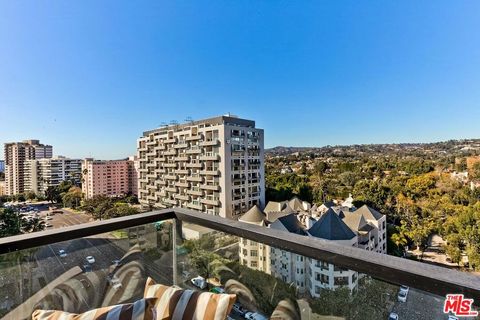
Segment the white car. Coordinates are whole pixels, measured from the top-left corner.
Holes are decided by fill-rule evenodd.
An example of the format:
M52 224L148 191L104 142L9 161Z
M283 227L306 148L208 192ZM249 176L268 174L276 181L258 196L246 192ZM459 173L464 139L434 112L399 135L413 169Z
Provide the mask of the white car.
M398 320L399 318L398 314L397 314L393 312L392 311L389 315L389 316L388 320Z
M112 288L117 289L118 289L122 287L122 284L118 277L114 276L109 279L108 280L112 287Z
M405 302L407 301L407 297L408 291L404 291L400 290L398 294L397 298L399 302Z
M251 312L247 312L244 317L248 320L267 320L268 318L258 313Z
M408 295L409 289L409 287L404 285L401 285L399 289L401 291L405 291Z
M58 251L60 257L63 258L67 257L67 254L65 250L62 249Z
M205 279L206 278L200 277L202 276L198 276L196 277L191 279L191 283L195 286L201 289L205 289L207 287L207 283Z
M459 320L459 318L455 316L451 315L449 315L448 320Z
M95 258L92 256L87 256L86 258L87 262L91 264L95 263Z

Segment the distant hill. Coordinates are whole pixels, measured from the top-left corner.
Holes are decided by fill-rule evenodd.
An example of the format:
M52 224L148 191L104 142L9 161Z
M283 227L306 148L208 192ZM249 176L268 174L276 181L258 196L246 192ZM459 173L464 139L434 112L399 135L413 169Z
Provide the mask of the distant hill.
M426 143L405 143L383 144L373 144L351 145L335 146L313 147L294 147L278 146L264 150L267 156L281 156L298 153L301 154L306 154L310 153L317 154L333 153L354 151L363 153L368 152L378 153L387 152L416 151L414 150L435 152L462 151L475 153L480 152L480 139L465 139L461 140L452 140L440 142Z

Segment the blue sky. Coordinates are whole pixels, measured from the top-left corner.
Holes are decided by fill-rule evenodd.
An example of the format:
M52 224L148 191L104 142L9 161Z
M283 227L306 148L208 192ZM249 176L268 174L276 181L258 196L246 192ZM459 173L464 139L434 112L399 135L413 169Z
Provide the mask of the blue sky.
M265 128L266 147L279 145L312 146L363 143L422 142L475 137L480 139L480 1L213 1L0 1L0 143L32 138L54 145L54 153L74 157L120 158L134 153L136 140L142 132L174 119L181 121L189 116L197 119L230 112L257 121L257 126Z

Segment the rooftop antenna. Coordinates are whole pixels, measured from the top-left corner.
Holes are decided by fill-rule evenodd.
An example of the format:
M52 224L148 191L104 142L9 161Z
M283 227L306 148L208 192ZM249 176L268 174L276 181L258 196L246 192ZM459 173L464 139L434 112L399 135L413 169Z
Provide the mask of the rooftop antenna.
M189 116L188 115L184 121L188 123L193 124L194 121L192 117Z
M169 125L165 122L161 122L160 125L160 127L166 127Z
M176 130L178 128L178 124L179 124L177 120L171 120L170 123L171 126L175 126Z

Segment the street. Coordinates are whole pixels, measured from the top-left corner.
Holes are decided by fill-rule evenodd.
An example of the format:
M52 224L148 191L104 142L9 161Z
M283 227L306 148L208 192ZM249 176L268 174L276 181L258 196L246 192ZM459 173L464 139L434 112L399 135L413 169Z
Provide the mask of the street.
M437 296L426 292L410 288L406 302L401 302L397 301L392 311L399 315L399 320L407 319L410 320L448 320L448 315L443 313L444 297ZM463 317L462 320L472 320L475 318L467 317Z

